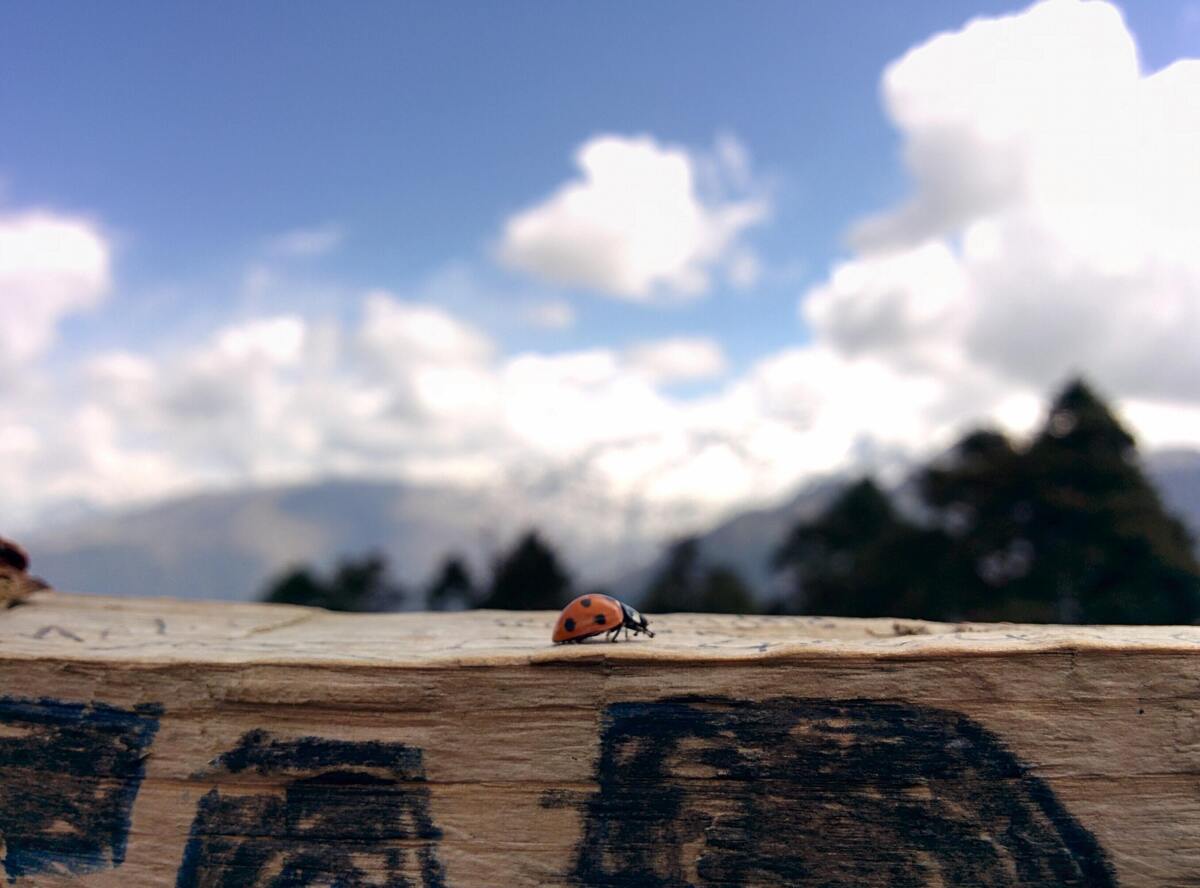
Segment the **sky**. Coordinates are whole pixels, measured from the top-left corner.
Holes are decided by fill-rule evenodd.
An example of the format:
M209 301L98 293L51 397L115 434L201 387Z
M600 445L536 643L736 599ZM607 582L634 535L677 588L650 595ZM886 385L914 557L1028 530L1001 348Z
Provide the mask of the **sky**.
M351 475L466 485L562 485L699 518L778 498L821 473L884 469L939 451L969 426L992 422L1019 434L1037 422L1048 394L1077 372L1095 381L1148 447L1200 446L1200 2L1040 3L920 2L598 3L42 3L5 6L0 23L0 523L19 529L92 508L123 508L197 490Z

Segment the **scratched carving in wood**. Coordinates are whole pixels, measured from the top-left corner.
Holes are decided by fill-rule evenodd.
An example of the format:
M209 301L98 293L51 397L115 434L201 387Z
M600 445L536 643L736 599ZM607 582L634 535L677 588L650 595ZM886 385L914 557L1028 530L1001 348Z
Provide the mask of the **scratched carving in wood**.
M219 757L210 776L245 775L234 790L213 789L200 800L178 877L177 888L229 888L249 886L351 886L355 888L415 886L438 888L444 885L443 869L435 851L442 834L432 820L420 749L392 742L347 742L308 737L283 741L262 730L247 733L236 748ZM276 786L285 777L283 790L245 791L256 775ZM376 881L371 874L383 873L383 881Z
M608 706L597 768L598 791L581 801L585 822L572 875L579 886L641 887L814 885L843 888L868 884L907 888L932 885L1109 887L1116 884L1109 862L1096 840L1065 810L1045 783L1031 775L994 735L963 715L933 708L888 702L777 699L759 703L722 699L684 698L648 703L619 703ZM564 797L552 794L544 804L561 806Z
M0 862L9 881L46 874L82 874L122 864L129 832L131 809L144 775L144 760L157 729L161 707L144 705L128 711L97 703L73 703L50 699L28 700L3 697L0 701Z

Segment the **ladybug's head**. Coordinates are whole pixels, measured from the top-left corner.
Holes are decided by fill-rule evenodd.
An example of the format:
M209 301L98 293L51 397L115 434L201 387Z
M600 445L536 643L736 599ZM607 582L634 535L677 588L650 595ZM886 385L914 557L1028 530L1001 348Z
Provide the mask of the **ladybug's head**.
M621 602L621 606L624 614L624 626L636 633L644 633L654 638L655 633L648 628L648 623L644 615L639 612L625 603Z

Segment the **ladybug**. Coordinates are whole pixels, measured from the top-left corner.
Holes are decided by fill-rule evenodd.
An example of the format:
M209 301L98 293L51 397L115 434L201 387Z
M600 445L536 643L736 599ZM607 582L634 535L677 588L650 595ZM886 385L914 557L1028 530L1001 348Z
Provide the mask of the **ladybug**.
M655 635L648 627L646 618L633 608L608 595L600 594L591 594L578 597L566 605L558 618L552 637L554 643L579 642L587 638L605 633L609 634L609 641L615 641L623 628L627 639L630 631L636 634L644 633L651 637Z

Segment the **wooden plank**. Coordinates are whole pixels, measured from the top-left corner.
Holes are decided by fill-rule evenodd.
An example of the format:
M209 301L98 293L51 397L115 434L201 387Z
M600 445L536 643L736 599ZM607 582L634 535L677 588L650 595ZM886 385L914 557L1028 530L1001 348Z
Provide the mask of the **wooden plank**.
M112 599L41 592L0 615L0 870L15 885L748 886L1069 885L1196 886L1200 875L1200 627L1060 627L952 625L907 621L669 615L653 618L657 638L559 647L549 644L552 613L342 615L291 607Z

